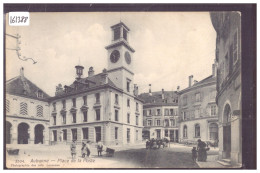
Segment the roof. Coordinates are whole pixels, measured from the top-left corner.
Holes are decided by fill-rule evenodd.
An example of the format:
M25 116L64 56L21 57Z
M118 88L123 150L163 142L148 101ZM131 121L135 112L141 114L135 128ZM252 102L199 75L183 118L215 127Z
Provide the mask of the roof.
M179 94L182 94L183 93L199 87L201 87L205 85L205 86L209 84L213 84L216 83L216 76L211 75L194 84L190 87L188 87L180 91Z
M10 94L26 97L27 97L40 100L46 101L50 96L47 94L41 89L36 85L25 77L23 76L18 76L16 77L11 79L6 82L6 92ZM37 97L38 90L39 91L41 91L43 95L43 97L41 98Z
M143 93L139 95L139 99L140 97L143 101L144 99L144 106L146 107L163 106L178 106L178 96L176 91L164 91L164 100L162 97L162 91L159 91L155 92L151 92L151 94L147 93Z
M124 23L120 21L121 22L110 27L113 28L111 29L118 27L122 25L129 31L131 30L124 24Z
M98 74L84 78L79 79L74 81L72 84L63 86L66 88L67 86L67 92L65 92L64 88L60 88L60 89L58 92L56 88L56 94L53 98L65 96L72 94L75 94L83 91L96 89L102 86L107 85L120 90L122 89L117 88L117 87L107 76L107 84L106 81L106 77L107 73L100 73Z

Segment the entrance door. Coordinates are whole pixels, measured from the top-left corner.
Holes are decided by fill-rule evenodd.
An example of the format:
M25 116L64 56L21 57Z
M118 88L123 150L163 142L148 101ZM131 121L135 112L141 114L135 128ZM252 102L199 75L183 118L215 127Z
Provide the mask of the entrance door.
M11 137L12 139L11 130L12 124L11 123L7 121L6 124L6 144L11 144Z
M101 127L95 127L96 141L96 142L101 141Z
M73 142L75 140L77 140L77 129L72 129L72 138Z
M231 146L231 125L226 125L228 126L223 126L223 144L224 150L226 154L226 158L230 158Z
M28 144L29 136L28 129L29 131L29 125L25 123L22 123L18 125L18 144Z
M161 130L158 130L156 131L157 135L157 139L160 139L161 137Z
M40 124L39 124L37 125L36 125L34 130L35 136L35 142L33 143L38 144L40 143L43 144L43 134L44 126Z
M176 137L175 142L178 142L178 130L175 131Z
M174 130L170 130L170 141L174 141Z

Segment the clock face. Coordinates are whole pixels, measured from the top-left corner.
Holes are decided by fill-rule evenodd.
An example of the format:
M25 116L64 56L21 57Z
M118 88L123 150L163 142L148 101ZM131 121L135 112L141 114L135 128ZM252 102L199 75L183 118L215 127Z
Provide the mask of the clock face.
M112 63L116 63L120 57L120 52L118 50L114 50L111 54L110 56L110 60Z
M127 64L130 64L131 62L131 56L129 52L127 50L125 53L125 59Z

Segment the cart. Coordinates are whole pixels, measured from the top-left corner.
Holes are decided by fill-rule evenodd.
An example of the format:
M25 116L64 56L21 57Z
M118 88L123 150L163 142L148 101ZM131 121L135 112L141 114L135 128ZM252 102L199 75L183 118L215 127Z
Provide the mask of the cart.
M106 156L111 157L115 156L114 155L115 150L110 148L106 148Z

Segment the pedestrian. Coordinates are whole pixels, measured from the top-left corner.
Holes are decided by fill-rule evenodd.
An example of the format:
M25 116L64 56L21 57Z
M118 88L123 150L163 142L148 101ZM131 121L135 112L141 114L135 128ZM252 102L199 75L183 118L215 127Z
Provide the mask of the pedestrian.
M201 161L206 162L207 156L206 147L206 143L202 141L201 141L199 138L197 147L198 153L198 161Z
M85 152L86 148L85 150L86 146L86 145L83 141L82 143L82 147L81 150L82 158L85 158L86 154Z
M196 147L193 147L192 151L191 149L192 153L192 160L195 161L197 160L197 152Z
M90 151L90 144L89 146L90 142L91 141L87 141L85 148L85 150L87 153L87 157L89 157L91 152Z
M102 156L103 145L101 141L98 141L97 149L98 153L98 156Z
M71 145L70 146L72 159L74 159L74 158L76 155L76 145L75 140L73 140Z

